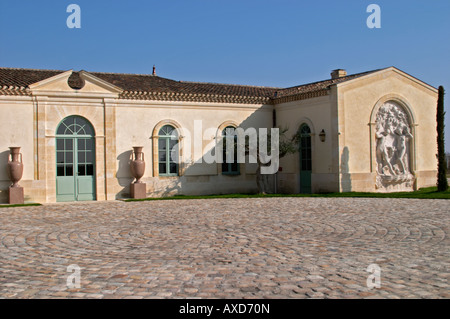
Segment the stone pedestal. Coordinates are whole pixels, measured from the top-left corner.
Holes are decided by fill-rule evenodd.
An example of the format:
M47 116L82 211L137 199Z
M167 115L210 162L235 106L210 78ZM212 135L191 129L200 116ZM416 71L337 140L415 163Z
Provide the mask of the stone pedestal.
M130 185L131 193L131 198L136 199L141 199L146 198L146 183L133 183Z
M24 188L19 186L17 187L9 187L9 204L24 204Z

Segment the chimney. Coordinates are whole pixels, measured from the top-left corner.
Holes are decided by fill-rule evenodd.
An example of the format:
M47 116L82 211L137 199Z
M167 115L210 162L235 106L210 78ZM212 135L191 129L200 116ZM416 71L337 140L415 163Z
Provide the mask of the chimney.
M347 73L345 69L336 69L331 72L331 77L332 79L336 79L347 76Z
M153 70L152 75L155 76L156 76L156 67L157 66L153 65Z

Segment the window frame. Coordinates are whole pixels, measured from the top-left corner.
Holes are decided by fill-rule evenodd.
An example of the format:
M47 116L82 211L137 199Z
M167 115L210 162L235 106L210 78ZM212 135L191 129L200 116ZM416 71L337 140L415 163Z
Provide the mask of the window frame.
M299 153L300 157L300 171L312 171L312 132L310 127L307 123L303 123L300 127L299 131L300 141ZM306 146L305 144L306 141Z
M159 129L157 141L157 150L158 168L157 166L158 172L158 176L165 177L170 177L179 176L180 162L179 158L180 150L180 139L176 127L170 124L165 124ZM176 146L177 147L176 151L177 157L175 162L171 158L171 152L170 143L172 141L177 141ZM172 129L171 134L161 134L166 127L170 127ZM170 168L171 164L176 164L176 172L172 174ZM160 166L161 164L165 164L166 173L161 173ZM164 141L165 145L165 150L160 149L160 141ZM164 156L166 160L162 161L160 159L161 152L165 152Z
M240 163L237 162L237 150L235 146L234 158L235 162L229 163L226 162L226 139L227 135L226 133L227 129L232 129L236 130L236 127L229 125L222 130L222 150L221 150L223 155L222 159L223 161L221 164L221 171L222 175L227 175L234 176L239 175L241 174L240 169ZM234 134L234 144L236 147L237 143L237 136L238 135ZM236 170L233 170L233 165L236 164ZM224 171L224 167L228 168L226 169L228 170Z

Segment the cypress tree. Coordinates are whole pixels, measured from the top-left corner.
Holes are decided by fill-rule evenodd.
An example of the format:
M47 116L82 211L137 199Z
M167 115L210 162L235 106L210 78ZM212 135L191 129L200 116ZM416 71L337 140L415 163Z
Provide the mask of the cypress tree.
M444 133L444 119L445 115L444 108L444 94L445 94L443 86L439 86L439 91L437 109L437 135L438 157L438 168L437 185L438 191L446 191L448 188L448 184L446 174L446 158L445 154Z

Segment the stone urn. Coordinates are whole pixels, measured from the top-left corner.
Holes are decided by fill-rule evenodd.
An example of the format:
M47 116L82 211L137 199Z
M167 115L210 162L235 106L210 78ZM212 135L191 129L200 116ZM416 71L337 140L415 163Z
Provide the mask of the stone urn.
M145 172L145 165L144 154L142 151L143 147L139 146L135 146L137 147L133 147L133 152L131 156L131 159L130 166L132 176L137 180L133 183L142 183L141 179Z
M21 179L23 174L23 168L22 153L20 153L20 147L10 147L10 150L11 160L8 159L8 171L10 179L13 183L14 184L10 187L20 187L18 183Z

